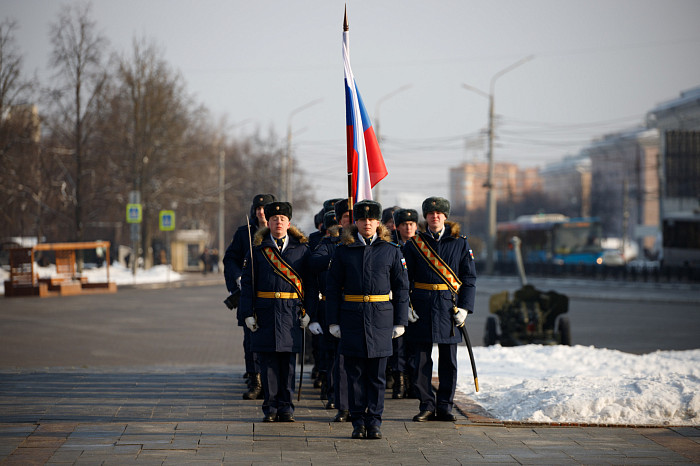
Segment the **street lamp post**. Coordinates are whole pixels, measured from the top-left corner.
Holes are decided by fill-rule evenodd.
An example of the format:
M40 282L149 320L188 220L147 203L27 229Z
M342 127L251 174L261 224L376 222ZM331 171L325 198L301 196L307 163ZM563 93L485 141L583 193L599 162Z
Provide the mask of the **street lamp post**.
M498 72L491 78L490 85L490 89L488 94L472 86L466 84L462 84L463 88L470 90L488 98L489 102L488 129L488 151L487 155L488 163L487 183L484 185L487 189L487 220L488 224L487 247L487 256L485 274L492 274L494 270L494 257L496 238L496 223L497 205L496 193L494 187L494 165L493 150L494 128L494 93L496 80L503 75L535 57L530 55L514 63Z
M293 110L288 117L287 134L287 146L282 168L284 188L283 192L286 201L291 203L293 198L292 177L293 170L292 167L292 158L291 154L292 146L292 117L296 114L306 109L323 101L323 98L318 98L307 103Z
M378 99L375 108L374 125L376 130L375 134L381 149L382 140L380 130L380 121L379 112L381 103L382 103L395 95L412 87L412 84L406 84L383 96ZM379 184L375 188L375 200L379 201Z

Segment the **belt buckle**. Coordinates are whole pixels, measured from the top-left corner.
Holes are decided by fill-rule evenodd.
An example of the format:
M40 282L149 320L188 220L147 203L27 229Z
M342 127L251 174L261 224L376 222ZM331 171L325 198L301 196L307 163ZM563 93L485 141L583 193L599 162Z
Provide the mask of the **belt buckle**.
M370 296L368 295L364 295L363 298L363 302L365 302L365 303L370 301Z
M433 284L432 286L432 290L437 290L439 289L439 285L437 284Z
M274 296L276 297L274 298L280 298L281 295L280 292L275 292Z

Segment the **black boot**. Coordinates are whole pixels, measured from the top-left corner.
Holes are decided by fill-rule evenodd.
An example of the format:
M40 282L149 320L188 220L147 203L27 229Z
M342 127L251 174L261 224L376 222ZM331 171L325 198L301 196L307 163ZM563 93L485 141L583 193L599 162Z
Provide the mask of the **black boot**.
M402 372L396 371L394 374L394 381L392 399L403 399L405 396L405 388L404 375Z
M388 367L385 374L386 384L386 389L392 389L393 387L395 382L391 372L389 368Z
M259 373L256 373L251 375L249 383L249 390L243 394L243 399L252 400L260 398L262 394L262 388L261 377Z
M318 379L320 380L319 389L320 387L320 399L323 400L327 400L328 398L327 380L326 373L324 372L320 372L319 375Z

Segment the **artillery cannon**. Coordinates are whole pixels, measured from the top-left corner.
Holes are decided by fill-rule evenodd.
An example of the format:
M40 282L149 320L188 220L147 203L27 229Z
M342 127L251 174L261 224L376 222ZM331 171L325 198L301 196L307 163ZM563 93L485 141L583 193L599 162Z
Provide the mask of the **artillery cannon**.
M514 249L516 263L521 281L521 288L515 291L512 300L508 291L504 291L491 295L489 302L489 308L492 315L487 317L484 339L484 344L488 346L499 343L503 346L516 346L526 344L538 344L551 345L558 344L571 345L571 337L570 322L567 316L562 315L568 312L568 296L553 291L543 292L528 284L524 269L520 247L521 241L517 236L510 239Z

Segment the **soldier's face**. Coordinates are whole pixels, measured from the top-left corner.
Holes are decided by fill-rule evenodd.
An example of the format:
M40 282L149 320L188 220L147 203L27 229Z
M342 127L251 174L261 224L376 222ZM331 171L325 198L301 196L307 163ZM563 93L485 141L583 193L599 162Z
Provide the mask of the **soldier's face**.
M434 232L438 232L441 231L444 225L446 218L445 214L441 212L434 211L427 213L426 219L429 229Z
M366 219L365 218L356 220L356 224L361 235L365 237L370 237L374 235L377 229L379 223L379 219Z
M342 228L346 228L350 226L350 212L348 211L343 214L339 222Z
M384 225L391 231L393 231L396 229L395 224L393 219L389 219Z
M260 221L265 222L266 218L265 220L264 206L260 206L256 208L255 212L256 216Z
M417 223L413 221L406 221L398 225L398 230L400 234L403 241L406 241L412 237L415 236L417 228Z
M268 225L270 229L271 235L275 238L282 238L287 235L287 231L290 225L290 220L284 215L276 215L271 217L268 221Z

